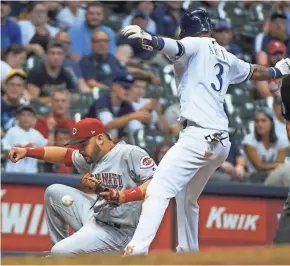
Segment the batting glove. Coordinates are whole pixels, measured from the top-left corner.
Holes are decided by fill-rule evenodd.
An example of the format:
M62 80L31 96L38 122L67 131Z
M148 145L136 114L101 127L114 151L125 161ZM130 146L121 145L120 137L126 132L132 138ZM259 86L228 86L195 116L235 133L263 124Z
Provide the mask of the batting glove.
M290 59L288 58L284 59L282 59L276 63L275 68L279 69L279 70L283 76L288 75L290 74Z
M153 39L152 35L146 32L136 25L129 25L124 28L121 31L122 34L129 39L137 39L141 41L142 48L151 51L153 51L152 40Z

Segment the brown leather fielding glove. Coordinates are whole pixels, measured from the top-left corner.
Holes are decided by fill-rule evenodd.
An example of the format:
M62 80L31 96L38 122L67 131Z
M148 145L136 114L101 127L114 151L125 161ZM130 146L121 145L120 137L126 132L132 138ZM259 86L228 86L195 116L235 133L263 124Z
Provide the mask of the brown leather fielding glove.
M106 187L102 182L103 181L98 180L94 174L93 174L88 173L84 175L81 180L82 185L87 189L94 191L97 194L101 194L99 193L103 192L109 191L109 188Z

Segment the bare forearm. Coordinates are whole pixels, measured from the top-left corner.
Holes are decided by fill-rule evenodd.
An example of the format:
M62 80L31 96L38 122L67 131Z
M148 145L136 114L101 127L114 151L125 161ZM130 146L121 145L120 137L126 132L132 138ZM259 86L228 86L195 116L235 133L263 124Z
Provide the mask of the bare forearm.
M269 72L269 68L267 67L266 67L259 65L255 64L251 66L254 68L252 77L250 78L253 80L260 81L272 79L273 77L272 78Z
M131 198L126 195L130 194L129 195L135 192L135 194L137 189L133 188L127 190L119 191L119 202L122 203L134 201L143 200L145 199L145 195L146 195L147 188L151 180L151 178L149 179L141 185L137 187L139 191L139 195L134 196L132 197L131 195Z
M170 129L167 121L165 117L161 114L159 114L158 117L158 126L162 132L167 133L171 132L170 131Z
M47 146L53 146L55 142L55 136L53 131L51 131L51 133L50 131L47 139L48 141Z
M288 121L287 120L286 125L287 134L289 142L290 142L290 121Z
M127 122L129 122L134 119L133 117L133 113L126 115L116 118L110 122L106 125L107 130L119 128L123 127L129 123Z

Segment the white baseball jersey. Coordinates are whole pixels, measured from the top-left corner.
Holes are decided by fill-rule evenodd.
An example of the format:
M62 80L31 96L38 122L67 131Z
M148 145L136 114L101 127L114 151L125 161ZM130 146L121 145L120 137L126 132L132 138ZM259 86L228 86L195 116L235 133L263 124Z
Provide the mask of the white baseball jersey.
M73 152L72 160L74 165L80 173L90 173L97 174L96 177L103 182L105 186L122 190L138 186L145 182L147 179L152 177L156 169L156 166L154 162L144 150L136 146L127 144L123 141L119 143L108 153L96 163L90 164L86 163L82 155L77 151ZM95 216L97 220L111 223L115 223L126 226L136 227L141 211L142 202L140 201L123 204L116 208L109 205L104 200L100 200L94 205Z
M225 96L229 85L244 82L251 76L252 72L251 64L245 62L239 59L217 43L214 38L202 37L187 37L179 41L183 49L182 53L177 57L169 57L173 62L177 88L180 101L181 115L180 120L183 121L186 119L194 122L200 127L224 131L228 131L228 120L223 107Z

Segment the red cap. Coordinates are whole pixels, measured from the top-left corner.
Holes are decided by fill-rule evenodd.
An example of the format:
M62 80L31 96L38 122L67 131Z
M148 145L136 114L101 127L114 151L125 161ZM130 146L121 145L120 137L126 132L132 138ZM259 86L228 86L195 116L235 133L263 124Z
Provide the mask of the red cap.
M71 140L66 144L68 145L80 143L87 140L91 137L95 136L99 134L105 133L106 129L105 127L100 120L93 118L88 118L81 120L75 124L75 126L72 130Z
M277 52L284 52L282 53L286 52L287 49L284 43L280 41L272 41L269 43L268 50L270 54L273 54Z

